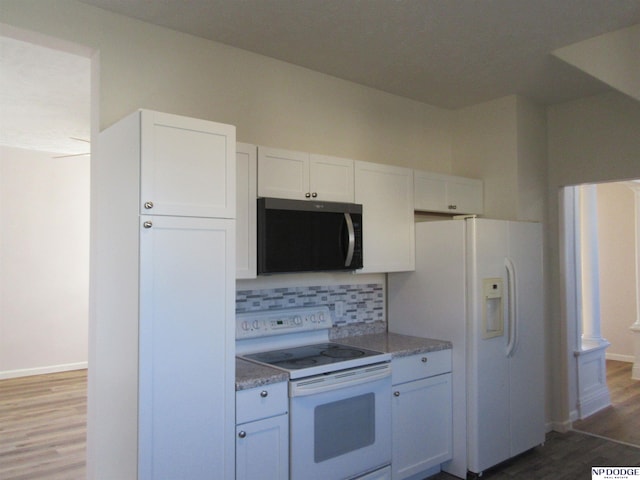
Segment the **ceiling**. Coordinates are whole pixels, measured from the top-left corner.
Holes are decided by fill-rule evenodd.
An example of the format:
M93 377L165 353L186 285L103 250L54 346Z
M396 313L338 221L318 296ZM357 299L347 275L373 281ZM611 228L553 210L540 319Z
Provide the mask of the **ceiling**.
M544 104L551 104L600 93L610 88L599 81L553 57L550 53L555 49L606 33L640 23L640 0L196 0L174 1L124 0L80 0L104 9L278 59L387 92L445 108L459 108L511 94L519 94Z
M90 112L90 60L84 57L7 37L0 36L0 145L52 153L60 155L75 155L89 152Z

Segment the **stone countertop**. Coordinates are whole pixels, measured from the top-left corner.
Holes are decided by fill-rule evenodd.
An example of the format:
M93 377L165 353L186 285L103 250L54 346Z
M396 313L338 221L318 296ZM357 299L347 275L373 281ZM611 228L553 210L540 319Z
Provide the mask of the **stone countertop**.
M274 368L265 366L251 362L242 359L236 358L236 378L235 387L237 391L258 387L265 385L288 381L288 373Z
M452 344L448 341L410 336L391 333L377 333L375 334L355 335L332 340L337 343L388 353L395 357L401 357L441 350L452 349ZM243 390L280 382L288 381L288 374L283 371L236 358L236 391Z
M377 334L358 335L342 338L335 340L338 343L392 354L392 358L407 356L435 351L451 349L453 344L449 341L418 337L403 335L392 333L381 333Z

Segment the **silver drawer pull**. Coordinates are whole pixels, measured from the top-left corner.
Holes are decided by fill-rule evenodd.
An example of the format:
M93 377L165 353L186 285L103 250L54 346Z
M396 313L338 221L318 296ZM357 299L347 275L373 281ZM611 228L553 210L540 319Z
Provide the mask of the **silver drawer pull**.
M399 397L400 396L400 392L398 391L396 391L392 394L396 397Z
M144 203L144 208L147 209L152 209L154 205L153 202L149 201L148 201Z
M146 229L147 229L151 228L153 224L152 223L151 221L146 221L143 223L143 227Z
M262 398L266 398L268 395L268 391L264 390L262 391L261 391L260 395Z
M428 362L428 358L426 357L422 357L421 360L423 363L427 363Z
M241 431L238 433L238 437L241 438L245 438L247 434L246 433L245 431Z

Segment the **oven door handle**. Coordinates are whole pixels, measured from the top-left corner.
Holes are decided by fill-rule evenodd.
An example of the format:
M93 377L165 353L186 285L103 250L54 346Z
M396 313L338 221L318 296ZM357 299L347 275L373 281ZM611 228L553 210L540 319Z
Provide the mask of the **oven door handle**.
M305 379L296 380L289 383L289 393L290 397L308 396L332 391L359 385L386 378L391 375L391 365L387 363L365 368L336 373L329 375L322 375Z

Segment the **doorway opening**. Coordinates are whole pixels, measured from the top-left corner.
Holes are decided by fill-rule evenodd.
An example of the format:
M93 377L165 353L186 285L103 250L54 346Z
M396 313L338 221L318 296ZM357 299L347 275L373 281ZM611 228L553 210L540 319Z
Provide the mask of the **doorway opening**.
M0 220L1 224L0 261L0 328L3 332L0 342L0 379L26 376L86 368L88 355L90 200L90 143L92 128L92 87L92 52L87 48L2 24L1 45L2 121L0 139Z
M572 408L571 417L573 428L627 443L640 445L640 421L633 427L630 419L638 416L629 414L629 407L634 413L640 406L640 381L632 379L632 366L637 365L634 335L640 335L638 326L640 294L639 289L640 236L638 232L640 209L640 191L638 182L612 182L597 184L566 187L561 191L563 249L564 304L568 330L570 395Z

